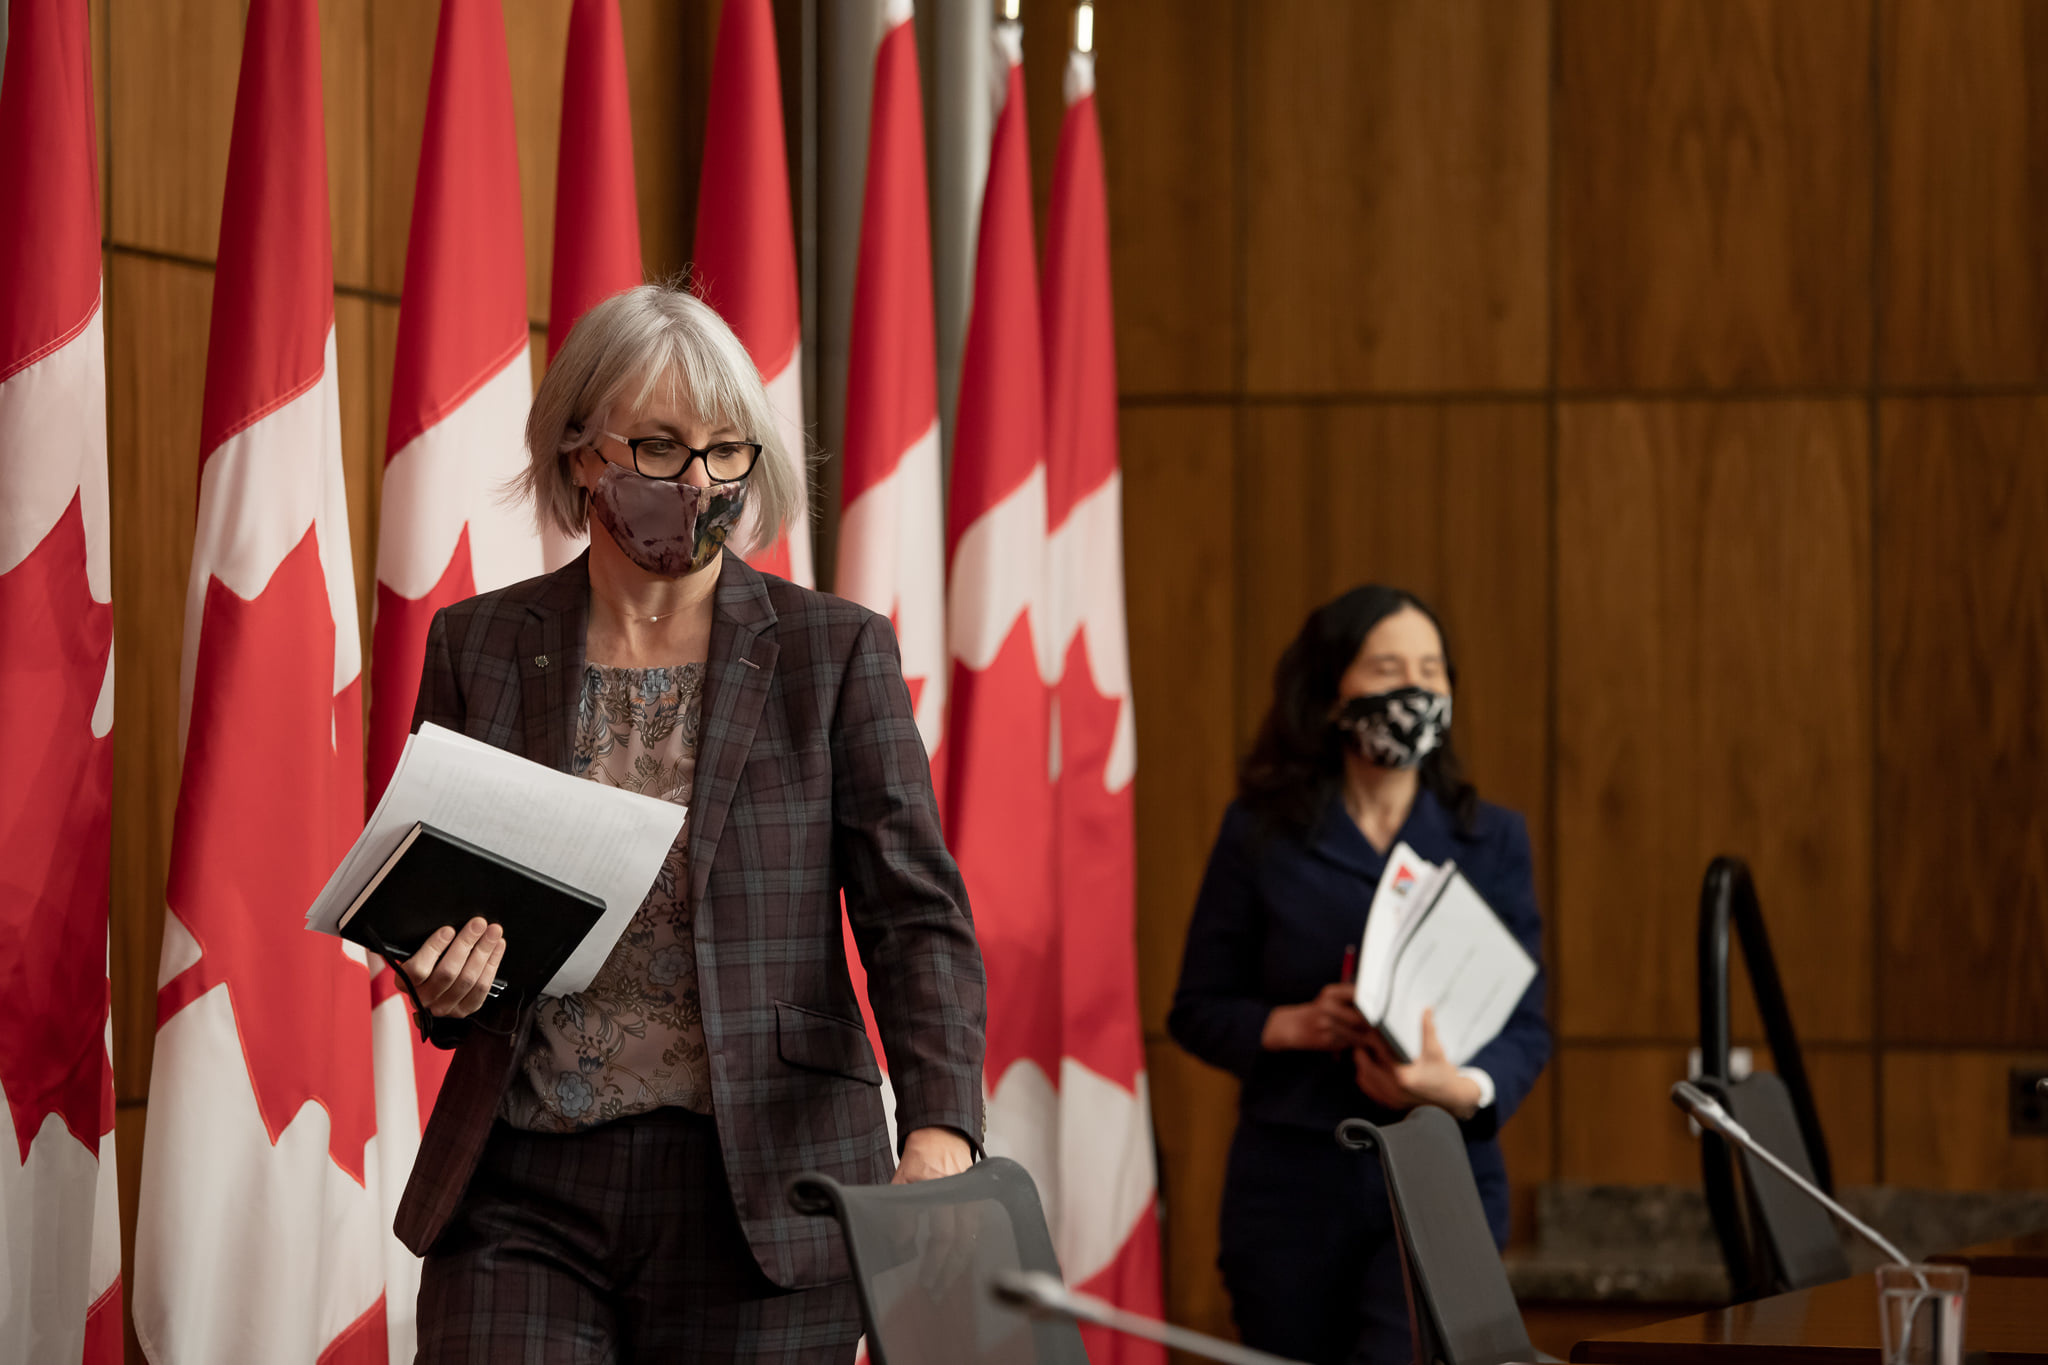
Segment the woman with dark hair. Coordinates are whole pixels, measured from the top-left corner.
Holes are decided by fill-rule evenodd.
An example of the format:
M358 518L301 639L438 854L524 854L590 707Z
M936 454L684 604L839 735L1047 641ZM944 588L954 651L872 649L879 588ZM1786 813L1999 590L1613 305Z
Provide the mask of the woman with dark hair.
M1413 1062L1399 1063L1355 1007L1346 973L1391 849L1401 841L1434 864L1451 860L1539 963L1542 937L1526 826L1520 814L1480 801L1450 745L1455 669L1438 619L1422 601L1398 589L1368 584L1315 610L1278 662L1272 704L1240 773L1238 798L1226 812L1195 908L1168 1028L1183 1048L1241 1078L1240 1119L1226 1169L1219 1261L1246 1344L1308 1362L1407 1362L1412 1351L1393 1219L1378 1162L1337 1147L1333 1129L1347 1116L1388 1123L1418 1104L1437 1104L1458 1119L1495 1240L1507 1238L1507 1182L1496 1133L1531 1088L1550 1054L1540 971L1500 1033L1460 1067L1446 1056L1425 1013L1425 1046Z

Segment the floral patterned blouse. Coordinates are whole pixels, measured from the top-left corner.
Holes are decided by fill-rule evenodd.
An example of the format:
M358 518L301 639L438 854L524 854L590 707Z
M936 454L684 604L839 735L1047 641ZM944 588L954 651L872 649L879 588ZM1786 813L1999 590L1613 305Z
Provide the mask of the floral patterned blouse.
M709 1114L711 1099L688 892L687 821L650 892L604 965L584 992L542 999L519 1067L526 1083L509 1085L500 1112L505 1121L525 1130L564 1133L586 1129L620 1117L673 1105ZM688 805L692 790L701 721L702 664L640 669L589 664L586 668L579 704L573 771L586 778Z

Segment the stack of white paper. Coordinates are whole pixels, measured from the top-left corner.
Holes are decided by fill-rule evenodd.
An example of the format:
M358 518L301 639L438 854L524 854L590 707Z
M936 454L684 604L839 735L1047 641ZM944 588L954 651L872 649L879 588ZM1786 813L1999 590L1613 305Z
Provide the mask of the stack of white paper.
M423 822L603 900L607 910L543 990L548 995L571 994L588 987L649 892L685 820L684 806L566 774L429 723L409 738L386 791L361 834L307 914L307 929L338 935L340 915L417 822Z
M1421 1055L1423 1010L1430 1009L1440 1043L1452 1064L1463 1065L1498 1034L1536 974L1537 964L1451 862L1435 866L1400 842L1391 853L1369 911L1358 963L1356 999L1360 1011L1407 1060Z

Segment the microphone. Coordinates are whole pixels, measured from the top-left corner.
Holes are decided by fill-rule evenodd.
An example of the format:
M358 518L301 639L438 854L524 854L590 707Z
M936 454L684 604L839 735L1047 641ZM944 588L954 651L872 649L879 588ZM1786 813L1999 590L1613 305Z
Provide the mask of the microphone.
M1899 1266L1912 1267L1914 1263L1891 1242L1855 1216L1754 1138L1716 1099L1688 1081L1675 1083L1670 1093L1674 1103L1693 1117L1702 1127L1713 1131L1766 1163L1803 1193L1875 1246Z
M1671 1099L1700 1124L1765 1162L1790 1183L1880 1250L1911 1276L1917 1287L1894 1302L1894 1292L1880 1281L1880 1308L1886 1360L1905 1360L1911 1353L1910 1343L1917 1337L1932 1350L1928 1358L1949 1365L1959 1360L1962 1352L1962 1294L1956 1290L1937 1291L1930 1283L1926 1269L1910 1261L1894 1244L1852 1214L1755 1139L1716 1099L1686 1080L1673 1085ZM1916 1326L1923 1308L1932 1307L1932 1320L1924 1334Z
M1059 1318L1085 1322L1228 1365L1301 1365L1296 1362L1120 1309L1101 1299L1069 1289L1057 1277L1044 1272L1004 1271L992 1277L991 1292L997 1299L1034 1317Z

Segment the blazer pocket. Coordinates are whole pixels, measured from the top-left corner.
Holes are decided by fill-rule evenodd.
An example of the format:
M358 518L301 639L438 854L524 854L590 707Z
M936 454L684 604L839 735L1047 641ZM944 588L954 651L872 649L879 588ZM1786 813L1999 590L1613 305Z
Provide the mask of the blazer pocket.
M833 1074L878 1087L883 1079L863 1025L778 1000L776 1006L778 1052L783 1061L795 1067Z

